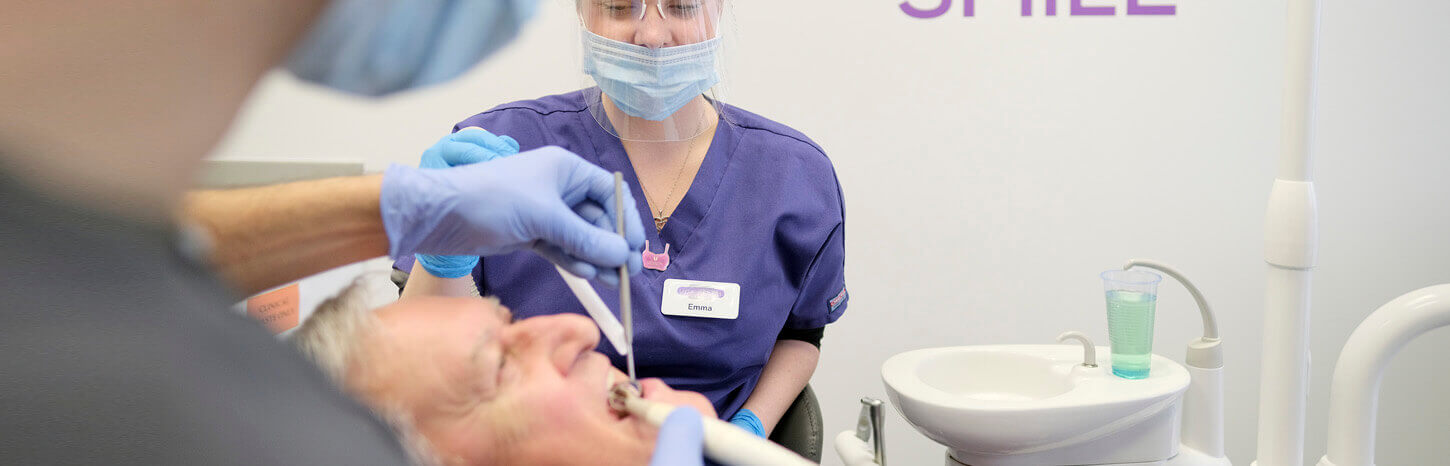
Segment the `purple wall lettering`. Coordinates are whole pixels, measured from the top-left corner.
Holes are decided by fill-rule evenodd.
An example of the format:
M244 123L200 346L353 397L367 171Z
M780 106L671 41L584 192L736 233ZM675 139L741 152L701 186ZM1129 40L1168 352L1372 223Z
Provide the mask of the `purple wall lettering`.
M1129 0L1126 9L1128 15L1176 15L1176 5L1141 5L1139 0Z
M1057 13L1057 0L1045 0L1045 15L1050 16L1055 16ZM1021 16L1031 16L1032 12L1033 0L1021 0Z
M1111 16L1115 15L1115 7L1111 6L1087 6L1083 5L1083 0L1072 0L1071 7L1071 15L1076 16Z
M940 17L948 12L953 4L952 0L940 0L940 4L935 8L928 10L919 9L911 5L910 0L902 2L899 6L901 10L909 16L920 19L928 19ZM974 16L975 10L975 0L964 0L964 17L970 17Z
M1117 5L1126 1L1125 12L1129 16L1148 15L1176 16L1176 5L1166 4L1147 5L1144 1L1167 2L1171 0L1070 0L1069 11L1070 16L1117 16ZM953 0L938 0L938 5L929 9L917 8L911 4L912 0L903 0L898 7L910 17L921 19L931 19L940 17L949 12L953 5ZM1020 15L1028 18L1033 15L1034 0L1020 0ZM1043 0L1045 16L1057 16L1058 0ZM971 17L975 16L975 0L963 0L963 17ZM1086 6L1084 2L1095 2ZM1102 4L1109 1L1115 4Z

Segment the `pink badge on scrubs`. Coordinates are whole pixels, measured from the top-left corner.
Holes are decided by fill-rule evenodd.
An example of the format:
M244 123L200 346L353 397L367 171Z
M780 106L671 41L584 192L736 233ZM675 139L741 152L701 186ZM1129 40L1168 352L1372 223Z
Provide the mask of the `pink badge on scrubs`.
M642 252L642 260L644 268L660 271L665 271L669 264L670 259L668 254L669 244L667 243L664 249L664 253L656 254L650 251L648 239L645 243L645 248Z

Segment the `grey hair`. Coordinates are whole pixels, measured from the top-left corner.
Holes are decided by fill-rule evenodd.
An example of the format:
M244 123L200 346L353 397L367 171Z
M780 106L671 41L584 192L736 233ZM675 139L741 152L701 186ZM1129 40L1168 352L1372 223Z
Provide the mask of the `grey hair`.
M337 385L351 393L347 377L349 370L359 357L365 336L377 329L380 324L369 304L368 276L360 277L336 295L322 302L311 315L291 337L293 344L316 365ZM409 412L393 406L378 406L367 402L373 412L392 427L408 454L413 464L421 466L433 466L442 464L429 441L416 430Z

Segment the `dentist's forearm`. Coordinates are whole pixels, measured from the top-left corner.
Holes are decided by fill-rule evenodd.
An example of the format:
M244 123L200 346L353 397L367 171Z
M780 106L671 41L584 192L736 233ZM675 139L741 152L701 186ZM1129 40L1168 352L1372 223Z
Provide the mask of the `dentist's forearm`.
M767 435L773 430L785 412L799 395L809 381L818 363L820 350L812 344L797 340L778 340L764 369L760 381L742 408L752 410L760 420Z
M252 188L199 191L188 194L181 217L208 230L214 242L210 262L223 277L244 293L253 293L336 267L388 254L389 244L379 209L382 175L373 175L307 181Z

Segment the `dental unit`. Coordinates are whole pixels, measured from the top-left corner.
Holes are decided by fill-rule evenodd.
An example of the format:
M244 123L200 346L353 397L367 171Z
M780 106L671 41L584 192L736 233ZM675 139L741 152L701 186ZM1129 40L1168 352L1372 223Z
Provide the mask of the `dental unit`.
M1189 343L1183 364L1150 353L1145 377L1134 380L1114 375L1097 356L1109 348L1096 346L1080 332L1065 332L1057 341L1076 340L1080 345L986 345L919 349L895 355L882 364L881 374L891 406L918 432L946 447L946 466L1231 466L1225 455L1223 349L1217 321L1204 295L1178 270L1153 260L1130 260L1121 269L1151 269L1177 280L1194 297L1202 319L1203 335ZM1287 51L1280 158L1266 209L1265 252L1266 273L1256 458L1252 466L1302 466L1309 381L1309 322L1313 272L1317 265L1319 226L1310 152L1317 53L1319 0L1288 0ZM1412 340L1433 329L1450 326L1450 283L1415 290L1388 302L1363 321L1347 339L1333 373L1329 399L1328 448L1316 466L1374 466L1378 396L1383 374L1394 356ZM725 464L792 465L813 463L783 448L716 419L704 420L706 456ZM833 439L837 454L847 466L886 465L885 401L862 397L857 429L842 432ZM559 270L620 354L632 355L629 311L624 303L622 327L587 283ZM614 410L660 425L673 407L641 399L637 385L616 384L608 401ZM714 290L683 288L678 292L706 296Z
M1059 345L986 345L913 350L893 356L882 365L882 379L895 410L921 434L948 447L945 465L996 466L1150 465L1223 466L1232 464L1224 455L1223 355L1216 321L1203 295L1179 272L1158 262L1133 260L1122 268L1150 268L1177 279L1193 295L1203 319L1204 335L1189 344L1184 366L1154 354L1146 378L1132 381L1113 376L1095 361L1099 349L1078 332L1064 333L1058 340L1081 340L1083 349ZM1317 202L1311 172L1311 144L1318 31L1319 0L1288 0L1287 57L1279 168L1269 196L1265 234L1266 277L1256 466L1302 466L1309 374L1309 306L1318 246ZM1394 356L1413 339L1433 329L1450 326L1450 283L1415 290L1386 303L1362 322L1348 338L1334 370L1329 399L1328 450L1316 466L1374 466L1377 402L1382 375ZM841 432L835 439L836 452L847 466L886 465L881 401L864 397L858 430Z
M987 345L921 349L898 354L884 362L881 375L893 407L922 434L948 447L947 466L1134 465L1221 466L1230 464L1223 451L1222 351L1215 316L1199 289L1173 268L1154 261L1132 260L1123 269L1138 267L1161 271L1181 282L1197 300L1205 334L1189 344L1186 367L1160 356L1151 355L1151 370L1144 379L1130 380L1114 374L1097 356L1108 348L1096 347L1082 332L1064 332L1057 341L1078 340L1081 346L1041 345ZM869 409L881 402L867 399L857 432L843 432L836 437L836 451L849 466L885 464L880 418Z

